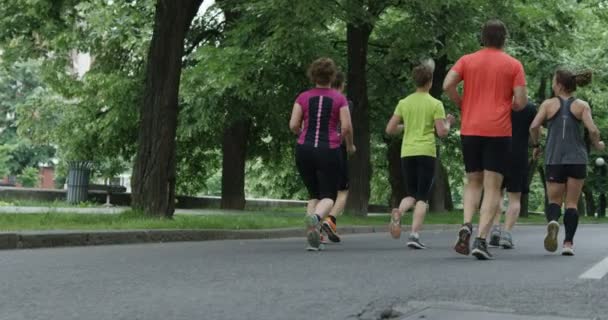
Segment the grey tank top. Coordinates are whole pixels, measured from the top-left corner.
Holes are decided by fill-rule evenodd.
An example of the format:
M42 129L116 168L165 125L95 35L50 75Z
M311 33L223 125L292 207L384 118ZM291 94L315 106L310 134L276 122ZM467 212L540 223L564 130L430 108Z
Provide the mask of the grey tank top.
M547 121L548 133L546 144L545 159L545 165L588 164L588 156L584 139L584 128L582 122L573 115L571 111L571 105L576 99L573 97L567 100L557 97L560 101L560 109L552 118Z

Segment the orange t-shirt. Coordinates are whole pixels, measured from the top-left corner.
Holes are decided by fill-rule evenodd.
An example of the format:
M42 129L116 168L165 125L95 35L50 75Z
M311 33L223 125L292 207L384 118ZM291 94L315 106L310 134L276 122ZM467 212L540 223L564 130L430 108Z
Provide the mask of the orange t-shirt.
M460 75L464 82L464 93L461 108L462 115L461 134L471 136L500 137L508 137L512 136L511 121L511 111L513 100L513 88L526 85L525 74L522 64L517 60L501 50L488 48L484 48L474 53L462 56L451 69Z

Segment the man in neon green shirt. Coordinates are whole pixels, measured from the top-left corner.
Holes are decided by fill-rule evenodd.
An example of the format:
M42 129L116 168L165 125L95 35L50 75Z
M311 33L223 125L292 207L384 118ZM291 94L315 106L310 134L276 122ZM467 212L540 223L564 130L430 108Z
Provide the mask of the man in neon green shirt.
M434 66L432 61L415 67L412 73L413 79L416 85L416 91L399 102L392 117L386 127L386 134L397 135L403 130L403 141L401 151L401 164L403 175L407 177L406 181L407 191L406 197L401 201L399 208L393 209L389 229L393 238L398 239L401 234L401 216L415 206L411 231L408 241L407 246L414 249L425 249L424 244L420 240L418 233L422 226L428 207L428 200L434 177L436 153L435 131L439 137L446 137L455 118L451 115L446 116L442 102L432 97L429 92L432 85Z

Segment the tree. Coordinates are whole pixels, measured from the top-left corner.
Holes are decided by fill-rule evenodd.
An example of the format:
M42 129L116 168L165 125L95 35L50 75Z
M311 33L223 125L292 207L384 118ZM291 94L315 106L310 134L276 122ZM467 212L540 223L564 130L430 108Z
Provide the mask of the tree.
M140 111L138 149L133 171L133 183L132 204L133 208L142 210L149 215L171 217L175 208L176 152L175 142L177 126L178 108L178 94L186 34L202 0L186 0L179 2L167 0L158 0L156 6L154 30L148 56L144 96Z
M349 160L350 184L350 194L345 208L348 213L356 215L366 215L368 210L370 195L371 164L370 160L371 144L369 103L367 77L369 39L376 21L380 15L389 5L389 1L366 1L349 0L345 1L347 21L346 34L348 70L347 75L347 95L354 103L356 110L352 116L354 131L354 143L358 150Z

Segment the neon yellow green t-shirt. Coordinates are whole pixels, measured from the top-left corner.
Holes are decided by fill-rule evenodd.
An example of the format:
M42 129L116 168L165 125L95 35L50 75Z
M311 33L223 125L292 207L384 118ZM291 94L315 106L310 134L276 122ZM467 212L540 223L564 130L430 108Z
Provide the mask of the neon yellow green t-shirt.
M404 125L403 139L401 151L401 157L416 156L427 156L436 157L435 132L435 120L446 118L444 107L441 101L434 98L428 93L416 92L401 100L398 104L395 110L394 115L401 117Z

